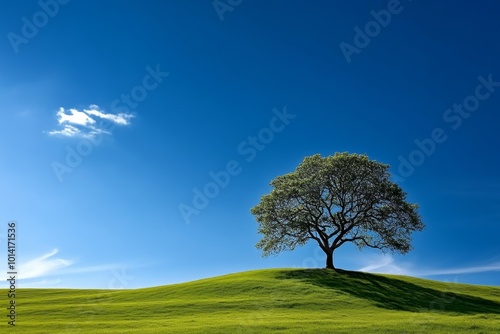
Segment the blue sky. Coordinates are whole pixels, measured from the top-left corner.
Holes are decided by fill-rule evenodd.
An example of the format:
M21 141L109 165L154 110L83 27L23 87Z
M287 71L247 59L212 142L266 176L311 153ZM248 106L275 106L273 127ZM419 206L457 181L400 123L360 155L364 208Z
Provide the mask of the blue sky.
M500 273L498 238L500 231L499 121L500 89L499 4L493 1L440 3L428 1L218 1L126 1L12 1L0 14L0 101L3 109L0 125L0 253L6 255L7 222L17 221L18 287L134 288L179 282L245 270L275 267L324 267L324 257L314 244L274 257L262 258L255 245L258 241L257 224L249 211L270 188L268 183L277 176L292 171L305 156L347 151L367 154L372 158L392 165L392 173L413 202L419 203L426 229L414 236L414 250L404 257L345 246L334 255L337 268L405 274L447 281L498 285ZM0 272L6 272L7 263L0 263ZM203 200L198 192L210 195Z

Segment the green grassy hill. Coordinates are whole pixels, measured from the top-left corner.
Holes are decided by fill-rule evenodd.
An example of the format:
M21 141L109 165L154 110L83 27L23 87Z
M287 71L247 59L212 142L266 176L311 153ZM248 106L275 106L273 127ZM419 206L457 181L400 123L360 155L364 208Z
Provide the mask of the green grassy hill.
M16 328L7 328L7 317L2 316L1 333L118 333L300 333L484 333L500 333L500 287L490 287L445 283L401 276L380 275L343 271L338 273L322 269L272 269L239 273L181 284L132 290L19 289L17 294L18 314ZM0 290L1 300L6 301L7 290Z

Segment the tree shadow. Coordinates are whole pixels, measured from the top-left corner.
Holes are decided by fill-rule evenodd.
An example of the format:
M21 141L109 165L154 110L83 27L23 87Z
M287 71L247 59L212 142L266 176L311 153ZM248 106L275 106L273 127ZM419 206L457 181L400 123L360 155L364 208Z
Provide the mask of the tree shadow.
M490 300L468 295L451 292L446 292L424 287L398 279L360 272L340 270L335 271L327 269L305 269L282 272L277 278L298 280L321 287L343 292L359 298L370 300L378 307L395 310L418 312L447 312L465 314L490 313L500 314L500 303Z

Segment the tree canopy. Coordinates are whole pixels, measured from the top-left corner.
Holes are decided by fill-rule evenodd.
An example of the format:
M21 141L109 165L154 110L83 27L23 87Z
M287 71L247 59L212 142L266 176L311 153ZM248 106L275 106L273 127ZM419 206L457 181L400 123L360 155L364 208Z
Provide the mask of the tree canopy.
M415 231L420 231L425 227L418 213L418 205L407 202L405 192L395 183L390 180L389 165L372 160L365 155L345 153L336 153L332 156L323 157L318 154L305 158L295 171L275 178L271 183L272 189L270 193L262 196L260 203L250 210L259 224L258 231L263 236L256 246L263 251L264 256L294 249L298 246L306 244L310 240L315 240L326 255L326 267L334 270L333 251L350 241L360 248L367 247L398 252L404 254L411 250L411 234Z

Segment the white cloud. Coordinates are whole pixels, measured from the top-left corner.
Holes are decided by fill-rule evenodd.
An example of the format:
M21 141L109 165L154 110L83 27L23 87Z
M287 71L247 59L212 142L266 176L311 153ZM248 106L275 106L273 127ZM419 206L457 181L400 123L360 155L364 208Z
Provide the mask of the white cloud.
M62 130L58 130L48 131L49 135L61 135L70 137L78 135L82 132L81 131L75 127L71 125L67 124L65 124L63 129Z
M450 275L467 274L478 273L491 272L500 271L500 263L494 263L489 265L479 266L461 267L457 268L441 269L424 271L419 274L421 276L429 276Z
M130 125L130 119L134 117L132 114L120 113L118 114L106 113L99 108L99 106L92 104L88 109L84 109L81 111L74 108L68 109L67 110L61 107L56 114L59 128L46 132L50 135L54 136L77 137L84 137L86 138L93 137L99 134L111 134L110 130L105 129L102 121L97 123L97 119L103 119L115 125L123 126Z
M28 279L52 276L57 275L67 275L81 273L89 273L109 271L125 267L123 264L107 264L82 267L74 267L75 261L59 258L55 258L55 255L59 252L57 248L50 252L39 257L19 265L18 268L19 279Z
M94 274L100 272L108 272L111 280L116 273L120 274L123 270L131 267L130 265L117 263L92 265L88 266L78 266L75 261L70 260L57 257L58 249L54 249L49 252L26 262L19 263L17 267L17 279L21 282L19 286L26 287L39 287L58 286L62 282L61 277L66 276L72 279L75 277L81 278L81 275L90 274ZM8 288L8 281L0 281L0 289L4 288ZM4 266L0 268L0 272L9 272L8 268Z
M16 271L17 285L18 288L36 288L40 287L49 288L53 287L62 288L81 288L85 286L89 287L112 288L125 288L130 287L129 282L135 278L129 274L128 270L136 269L159 264L150 262L138 264L134 264L126 262L100 263L92 263L84 264L77 259L73 259L60 255L59 249L55 248L52 250L26 257L18 257L17 266L12 271L8 266L7 260L4 262L0 261L0 273L6 274L7 272ZM0 289L9 288L10 284L4 277L0 281ZM0 246L3 241L7 242L7 233L0 230ZM94 280L97 276L98 280ZM97 285L92 285L96 282Z
M29 261L25 263L19 265L18 274L19 272L19 279L27 279L46 276L52 274L56 271L69 266L73 264L72 261L59 258L52 258L58 253L58 249L54 249L53 251L42 256Z
M94 124L96 121L90 117L84 112L79 111L75 109L69 109L69 114L67 113L65 109L61 107L57 113L56 115L58 118L58 123L61 124L68 122L67 123L85 126L87 126L91 124Z
M388 254L384 254L372 257L371 257L366 265L358 270L364 272L379 273L425 277L429 276L452 275L468 274L500 271L500 263L495 263L479 266L473 266L449 268L437 269L417 269L413 266L407 263L398 265L392 255Z
M107 114L102 112L98 110L98 106L94 105L91 105L89 110L85 109L84 108L84 112L90 115L109 120L117 124L122 125L129 125L130 123L129 119L130 120L133 116L134 115L121 113L114 115L116 114Z
M401 275L411 275L410 270L401 265L396 264L394 259L392 255L388 254L384 254L375 256L370 259L368 264L358 270L363 272L380 273L392 274Z

